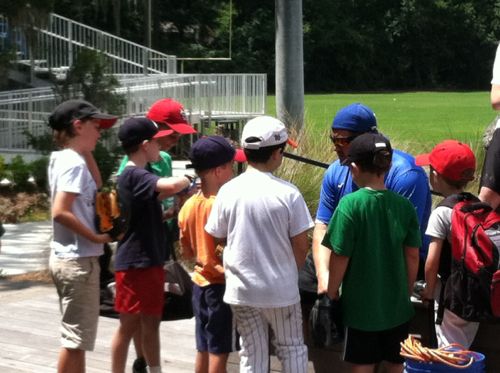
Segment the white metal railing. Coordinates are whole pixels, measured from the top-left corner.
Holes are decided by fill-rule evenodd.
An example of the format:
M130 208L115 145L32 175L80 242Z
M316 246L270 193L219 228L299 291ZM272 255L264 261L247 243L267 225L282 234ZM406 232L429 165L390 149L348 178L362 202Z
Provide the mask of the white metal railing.
M176 56L168 55L129 41L53 13L51 13L47 26L39 29L37 48L34 52L34 58L37 62L36 67L40 72L44 69L49 70L63 71L72 65L78 52L83 48L99 51L111 59L111 73L116 74L176 74Z
M145 113L151 104L158 99L166 97L172 97L182 102L193 123L199 123L203 120L220 119L234 119L249 118L265 113L265 104L267 91L265 74L185 74L181 75L157 75L132 79L121 80L121 86L115 92L124 95L126 102L126 116L141 114ZM24 131L27 131L37 136L47 131L47 117L60 100L50 88L41 88L6 92L0 95L0 151L9 150L30 151Z

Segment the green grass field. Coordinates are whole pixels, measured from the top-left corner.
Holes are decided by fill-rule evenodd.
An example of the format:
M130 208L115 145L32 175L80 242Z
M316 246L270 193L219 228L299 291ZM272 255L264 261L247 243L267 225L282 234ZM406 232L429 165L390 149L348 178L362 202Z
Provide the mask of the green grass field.
M361 102L371 107L376 113L380 130L387 135L396 143L403 143L405 148L410 148L416 151L427 150L440 141L447 138L453 138L475 145L476 141L481 138L484 128L495 118L495 113L491 108L489 101L489 92L410 92L404 93L399 92L395 93L305 95L306 124L311 132L323 135L327 133L334 115L340 108L354 102ZM267 112L271 115L275 115L275 96L268 96Z
M456 139L468 143L476 154L477 160L476 180L470 184L468 190L476 193L484 155L484 148L482 142L482 135L487 125L495 118L496 114L490 107L489 92L399 92L397 93L305 95L306 129L299 142L298 154L327 163L332 162L336 156L328 137L332 119L339 109L353 102L361 102L371 107L377 116L379 129L390 138L393 146L414 155L431 150L434 145L445 139ZM303 194L311 212L315 213L324 169L289 160L286 160L279 171L279 176L297 185ZM267 111L269 115L275 115L275 96L268 96Z

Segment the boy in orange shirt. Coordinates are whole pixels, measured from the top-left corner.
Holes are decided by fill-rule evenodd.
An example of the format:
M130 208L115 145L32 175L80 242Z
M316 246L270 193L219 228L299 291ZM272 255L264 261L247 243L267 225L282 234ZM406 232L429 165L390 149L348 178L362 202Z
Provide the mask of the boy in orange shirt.
M224 269L222 263L222 254L212 236L205 232L204 228L212 208L215 197L221 186L233 177L233 162L236 152L226 139L220 136L208 136L200 139L192 145L189 157L195 170L201 181L201 190L185 202L178 215L180 234L181 253L184 258L195 258L196 263L192 277L193 283L193 307L196 323L196 343L197 353L195 365L195 373L202 373L225 372L229 353L234 350L233 345L233 336L232 315L230 306L223 302L225 287Z

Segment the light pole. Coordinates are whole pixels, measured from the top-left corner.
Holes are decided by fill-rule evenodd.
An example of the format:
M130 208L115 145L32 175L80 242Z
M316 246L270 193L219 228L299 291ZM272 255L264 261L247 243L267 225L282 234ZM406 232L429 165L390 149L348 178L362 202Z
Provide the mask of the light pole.
M275 42L276 62L276 103L277 117L290 127L294 127L298 130L303 127L304 117L304 84L303 61L303 34L302 11L302 0L275 0L275 18L276 38Z

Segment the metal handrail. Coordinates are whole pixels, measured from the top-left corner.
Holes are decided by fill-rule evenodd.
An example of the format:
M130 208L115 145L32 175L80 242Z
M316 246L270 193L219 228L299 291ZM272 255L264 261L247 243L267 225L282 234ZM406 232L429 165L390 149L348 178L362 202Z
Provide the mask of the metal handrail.
M111 73L116 74L176 74L176 56L165 54L141 45L59 15L51 12L47 26L35 29L39 32L37 47L34 52L34 59L44 63L43 68L48 70L56 68L64 68L72 65L78 52L83 48L99 51L111 59Z
M192 123L199 124L203 122L222 119L233 119L238 120L252 117L265 113L266 96L267 91L265 74L197 74L175 75L159 74L154 76L123 79L119 88L114 91L123 95L126 101L126 110L125 117L132 115L144 114L153 102L161 98L172 97L182 102ZM24 132L28 131L36 136L47 132L47 117L60 100L49 87L39 89L12 91L0 95L0 151L7 149L16 151L30 149Z

